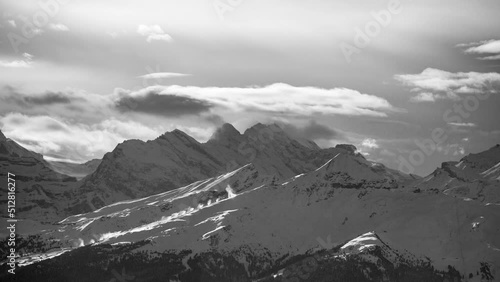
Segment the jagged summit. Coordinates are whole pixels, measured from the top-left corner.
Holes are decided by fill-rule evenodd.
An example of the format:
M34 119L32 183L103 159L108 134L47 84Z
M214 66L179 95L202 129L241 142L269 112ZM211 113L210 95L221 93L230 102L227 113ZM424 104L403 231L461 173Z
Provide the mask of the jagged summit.
M87 207L88 198L97 203L93 206L100 206L123 200L128 200L170 190L177 187L233 170L252 162L261 174L283 180L301 173L312 171L328 160L334 157L337 152L336 148L324 149L301 142L288 135L281 127L275 124L267 125L258 123L241 134L230 124L224 124L216 131L208 142L204 143L199 142L181 130L175 130L167 132L154 140L146 142L137 140L124 142L116 147L112 152L105 155L102 162L94 173L87 177L82 185L82 191L88 191L88 195L79 195L76 206Z
M357 148L353 145L349 144L339 144L334 147L336 148L343 149L352 154L355 154L357 152Z
M299 147L306 148L309 150L319 150L320 148L312 141L299 138L296 138L284 131L282 127L275 123L267 125L261 123L257 123L257 124L249 128L245 131L243 135L253 144L260 147L269 147L277 146L281 148L274 148L276 149L280 149L286 146L285 144L291 145L298 148Z
M247 129L244 133L244 135L249 136L257 136L257 137L266 135L273 134L287 135L283 129L277 124L275 123L267 125L260 123L258 123L253 126Z
M24 158L32 158L37 160L41 162L45 162L42 155L38 153L29 150L23 147L13 140L8 138L0 131L0 154L9 155L10 157L17 158L23 157Z
M220 142L227 146L228 145L234 140L240 137L242 135L241 134L233 125L229 123L224 123L221 127L217 128L215 132L212 135L209 140L209 142Z
M186 144L199 144L199 142L195 139L183 131L178 129L173 130L165 133L158 137L155 141L161 140L165 140L169 142L179 142Z

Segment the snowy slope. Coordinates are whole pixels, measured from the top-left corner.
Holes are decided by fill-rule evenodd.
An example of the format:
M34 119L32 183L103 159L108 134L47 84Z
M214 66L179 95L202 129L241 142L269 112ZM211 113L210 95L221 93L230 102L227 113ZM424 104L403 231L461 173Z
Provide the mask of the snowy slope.
M57 229L43 232L40 240L44 242L57 242L57 248L75 248L67 254L78 256L79 247L86 245L106 253L101 246L109 244L115 248L127 248L127 253L147 261L170 253L183 258L178 274L190 268L189 261L196 261L201 258L234 257L237 261L224 261L244 270L245 275L253 277L273 269L278 262L285 263L295 257L339 245L344 254L356 255L375 246L381 246L372 231L383 236L385 245L398 250L397 254L419 259L426 258L435 269L446 271L449 264L463 274L476 276L486 264L494 275L499 275L500 249L500 210L498 205L485 205L475 201L465 201L442 194L414 193L407 189L399 189L400 178L350 151L339 154L314 171L293 177L281 183L274 178L261 180L255 166L245 166L233 172L143 199L113 204L90 213L72 216L62 221ZM389 260L394 255L384 254L384 259ZM360 234L368 235L354 240Z
M290 281L411 281L423 281L427 279L450 281L460 278L460 274L454 270L438 272L433 269L428 258L418 257L406 251L396 250L383 241L376 232L367 232L342 244L329 249L317 251L306 255L267 276L256 281L262 282L275 281L273 282Z
M486 204L500 204L500 145L496 145L488 150L475 154L467 155L458 162L444 162L441 167L437 169L431 174L414 184L415 188L425 191L429 191L442 192L449 195L469 200L476 200Z

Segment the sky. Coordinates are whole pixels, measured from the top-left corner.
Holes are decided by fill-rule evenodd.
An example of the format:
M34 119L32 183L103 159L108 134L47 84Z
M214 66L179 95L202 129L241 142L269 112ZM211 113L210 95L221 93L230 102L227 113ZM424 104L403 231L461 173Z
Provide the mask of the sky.
M0 0L0 128L4 134L27 148L43 154L46 159L82 162L102 156L127 139L150 140L177 127L202 142L208 140L216 128L227 121L242 131L256 123L277 123L296 136L312 139L323 148L345 143L354 144L366 158L409 173L424 175L430 173L444 161L457 160L468 154L483 151L500 142L500 16L500 2L496 0L473 1L459 0L430 1L392 0L359 1L287 0L140 0L36 0L16 1Z

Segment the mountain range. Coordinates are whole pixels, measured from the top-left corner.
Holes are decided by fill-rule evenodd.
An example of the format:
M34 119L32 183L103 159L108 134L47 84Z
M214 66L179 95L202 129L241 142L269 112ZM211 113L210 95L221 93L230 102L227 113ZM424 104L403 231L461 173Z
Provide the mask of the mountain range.
M0 151L1 165L19 175L19 198L39 206L17 213L26 220L19 222L20 235L18 279L37 279L55 281L170 281L493 281L500 276L500 197L500 145L480 153L467 155L458 162L446 162L425 178L409 175L368 160L351 144L322 149L311 141L294 139L276 125L257 124L241 134L231 124L224 124L206 143L201 143L179 130L170 131L152 141L129 140L120 144L100 161L94 171L79 180L54 171L42 156L29 151L1 135ZM58 172L66 166L59 163Z

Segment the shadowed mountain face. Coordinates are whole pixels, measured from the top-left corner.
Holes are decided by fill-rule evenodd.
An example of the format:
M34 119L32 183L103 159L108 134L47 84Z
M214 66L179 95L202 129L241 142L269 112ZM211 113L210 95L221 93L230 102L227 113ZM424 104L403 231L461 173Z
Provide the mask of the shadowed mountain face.
M65 214L63 210L67 208L68 200L68 190L75 187L76 182L76 178L53 171L48 163L44 160L42 155L35 153L24 148L14 141L7 138L0 131L0 178L3 183L7 183L8 172L14 174L16 182L16 215L22 217L36 219L43 221L51 222L55 218L61 217ZM7 189L0 189L0 203L7 205ZM7 208L0 210L1 217L7 217Z

